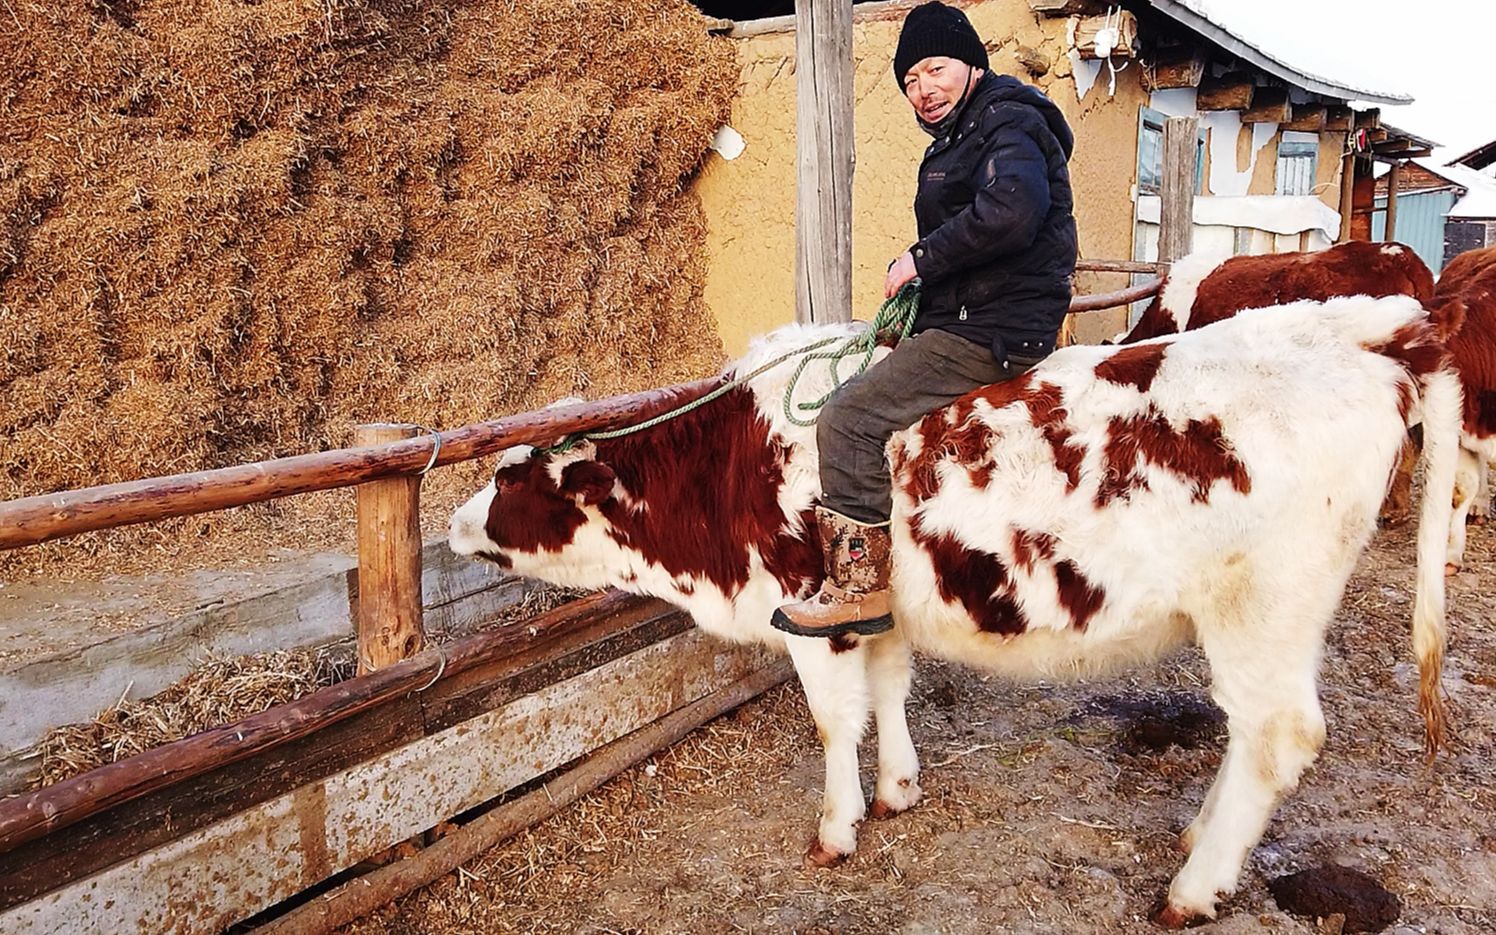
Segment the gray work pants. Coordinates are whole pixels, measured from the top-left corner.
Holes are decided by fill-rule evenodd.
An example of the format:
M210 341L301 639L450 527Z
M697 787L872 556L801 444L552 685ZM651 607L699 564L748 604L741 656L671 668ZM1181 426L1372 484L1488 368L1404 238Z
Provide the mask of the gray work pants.
M892 434L917 422L925 415L982 386L1007 380L1024 372L1037 361L1014 359L1007 364L996 361L988 347L934 328L902 341L887 357L838 389L820 412L817 425L822 490L821 505L862 523L873 524L888 521L891 509L891 480L884 449Z

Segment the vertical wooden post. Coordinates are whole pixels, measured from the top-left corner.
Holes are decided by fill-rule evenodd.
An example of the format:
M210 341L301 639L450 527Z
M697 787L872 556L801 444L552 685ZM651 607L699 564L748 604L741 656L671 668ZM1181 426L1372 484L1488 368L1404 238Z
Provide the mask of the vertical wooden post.
M1385 231L1383 241L1396 241L1396 227L1398 203L1398 188L1400 180L1402 163L1398 161L1392 161L1388 175L1388 193L1387 198Z
M796 237L796 317L799 322L849 321L851 317L851 203L854 156L853 113L852 0L796 0L796 138L797 162Z
M358 669L360 675L392 664L417 653L425 646L422 612L419 506L420 477L400 476L368 482L355 487L358 554L358 594L357 617ZM376 423L355 426L354 443L360 446L398 441L421 434L413 425Z
M1192 250L1193 222L1193 204L1196 187L1196 173L1198 117L1171 117L1166 120L1163 129L1163 160L1160 197L1159 261L1169 263L1186 255Z
M1353 201L1356 158L1355 153L1347 152L1342 158L1340 202L1340 230L1337 242L1348 242L1351 238L1351 228L1354 205Z

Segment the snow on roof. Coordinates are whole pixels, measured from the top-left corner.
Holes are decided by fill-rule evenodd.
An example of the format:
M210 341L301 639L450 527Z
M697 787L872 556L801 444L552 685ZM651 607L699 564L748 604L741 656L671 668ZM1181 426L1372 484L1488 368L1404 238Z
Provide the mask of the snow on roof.
M1411 103L1413 99L1407 95L1355 86L1342 81L1321 76L1290 63L1264 46L1259 36L1247 37L1240 28L1240 23L1230 25L1231 15L1226 12L1232 5L1222 0L1147 0L1155 9L1217 43L1230 52L1271 74L1314 93L1349 101L1389 105Z
M1447 217L1456 218L1475 218L1496 219L1496 179L1463 165L1444 166L1446 173L1456 173L1459 177L1459 184L1469 187L1467 194L1457 202L1449 212Z
M1457 186L1466 190L1466 194L1452 207L1447 216L1454 218L1496 218L1496 177L1457 163L1442 164L1431 158L1416 158L1409 161Z

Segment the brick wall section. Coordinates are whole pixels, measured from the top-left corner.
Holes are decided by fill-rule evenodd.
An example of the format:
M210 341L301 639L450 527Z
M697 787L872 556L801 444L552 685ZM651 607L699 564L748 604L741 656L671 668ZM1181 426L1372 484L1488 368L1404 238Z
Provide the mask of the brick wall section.
M1403 165L1399 181L1399 193L1435 188L1452 187L1453 183L1439 175L1413 163ZM1386 197L1388 184L1388 175L1383 175L1376 183L1376 197Z

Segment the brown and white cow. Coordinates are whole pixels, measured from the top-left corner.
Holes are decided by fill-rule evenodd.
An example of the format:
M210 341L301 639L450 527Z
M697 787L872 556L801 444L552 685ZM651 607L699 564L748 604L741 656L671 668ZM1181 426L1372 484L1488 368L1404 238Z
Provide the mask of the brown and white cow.
M1446 266L1439 279L1433 301L1436 314L1450 333L1446 342L1464 391L1462 448L1456 479L1456 502L1449 562L1456 568L1462 562L1467 517L1484 520L1490 510L1489 464L1496 455L1496 246L1456 255Z
M1427 306L1435 293L1434 275L1411 248L1401 244L1348 241L1320 251L1222 257L1211 253L1190 254L1172 265L1160 289L1130 332L1117 343L1126 344L1200 328L1230 317L1243 310L1306 300L1325 301L1332 298L1356 295L1380 296L1409 295Z
M1378 296L1409 295L1428 307L1434 293L1434 276L1413 250L1404 244L1349 241L1320 251L1226 257L1210 253L1195 253L1176 262L1165 276L1163 285L1132 330L1118 342L1124 344L1200 328L1230 317L1243 310L1305 300L1323 301L1337 297L1359 295ZM1410 517L1416 447L1407 444L1381 515L1389 525L1400 525Z
M1325 730L1315 687L1324 631L1375 522L1408 422L1423 419L1430 491L1423 504L1412 643L1421 671L1420 703L1431 744L1442 730L1438 683L1444 640L1442 553L1449 530L1460 391L1425 311L1411 298L1355 298L1250 311L1215 327L1125 347L1066 347L1019 379L966 396L892 438L895 630L875 637L832 640L788 637L768 625L771 610L813 588L819 571L807 513L819 494L814 430L791 425L781 413L790 362L692 413L638 434L550 455L519 449L502 458L493 482L454 512L449 542L458 553L485 556L517 572L564 584L619 588L663 597L690 611L702 627L727 638L782 647L792 656L826 749L825 790L814 860L825 864L853 852L865 809L856 752L870 708L879 730L874 817L906 809L919 799L918 763L905 720L911 647L1023 678L1091 675L1147 660L1188 642L1202 645L1212 671L1212 695L1228 715L1229 746L1213 788L1183 838L1191 854L1171 885L1161 921L1173 925L1214 914L1218 894L1231 892L1276 803L1318 753ZM792 326L762 340L735 369L741 373L837 328ZM815 399L830 382L824 366L800 395Z

